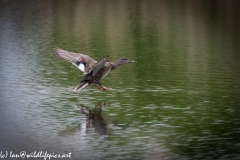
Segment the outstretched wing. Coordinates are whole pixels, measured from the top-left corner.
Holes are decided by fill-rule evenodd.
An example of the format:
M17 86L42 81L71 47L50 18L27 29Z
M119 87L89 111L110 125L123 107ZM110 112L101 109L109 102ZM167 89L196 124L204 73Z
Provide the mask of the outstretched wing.
M57 48L56 51L56 55L60 58L66 61L71 63L77 67L78 68L85 73L86 73L86 69L87 71L89 67L98 62L96 61L87 55L78 53L71 52L63 50L59 48Z

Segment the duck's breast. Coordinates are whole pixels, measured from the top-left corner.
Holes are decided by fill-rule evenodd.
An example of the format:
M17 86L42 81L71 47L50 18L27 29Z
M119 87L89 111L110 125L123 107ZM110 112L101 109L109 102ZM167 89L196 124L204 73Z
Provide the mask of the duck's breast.
M111 67L110 66L106 66L104 67L97 72L93 78L94 79L94 83L100 83L101 80L108 75L111 69Z

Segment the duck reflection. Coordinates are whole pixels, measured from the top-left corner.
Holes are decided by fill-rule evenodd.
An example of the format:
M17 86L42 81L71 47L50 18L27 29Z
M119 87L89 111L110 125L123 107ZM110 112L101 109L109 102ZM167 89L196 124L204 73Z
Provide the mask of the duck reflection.
M90 132L94 130L95 131L101 135L109 135L111 130L110 128L111 124L110 121L105 118L102 114L102 108L106 107L107 104L104 102L103 102L99 104L92 109L90 109L87 107L83 105L79 105L77 106L79 109L81 113L86 115L86 132Z
M108 103L102 102L93 108L90 108L86 106L82 105L76 105L76 107L80 112L83 115L85 115L82 120L85 121L77 125L69 127L69 126L65 129L59 132L60 135L65 136L63 135L68 135L72 133L81 132L80 135L82 136L86 136L87 134L96 133L103 137L104 139L109 140L109 136L111 131L111 127L113 124L113 122L102 115L102 108L106 107Z

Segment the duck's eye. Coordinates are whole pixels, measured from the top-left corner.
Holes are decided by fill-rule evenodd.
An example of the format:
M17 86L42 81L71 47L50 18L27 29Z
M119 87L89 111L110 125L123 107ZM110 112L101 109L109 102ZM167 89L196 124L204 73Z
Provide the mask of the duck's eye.
M122 58L122 60L129 60L126 58Z

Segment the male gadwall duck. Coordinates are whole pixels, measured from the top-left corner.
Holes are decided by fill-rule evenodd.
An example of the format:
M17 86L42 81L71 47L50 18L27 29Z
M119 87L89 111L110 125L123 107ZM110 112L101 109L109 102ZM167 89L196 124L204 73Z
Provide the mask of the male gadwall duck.
M120 65L129 63L134 62L136 62L127 58L121 58L114 62L109 62L109 60L108 56L103 57L100 61L97 61L93 59L87 55L79 53L75 53L63 50L57 47L56 51L56 55L60 58L66 61L71 63L81 70L82 71L83 71L85 76L83 78L74 90L75 91L80 91L82 90L91 84L94 84L98 89L103 90L111 90L111 88L106 88L108 87L101 86L101 81L111 70L115 69Z

